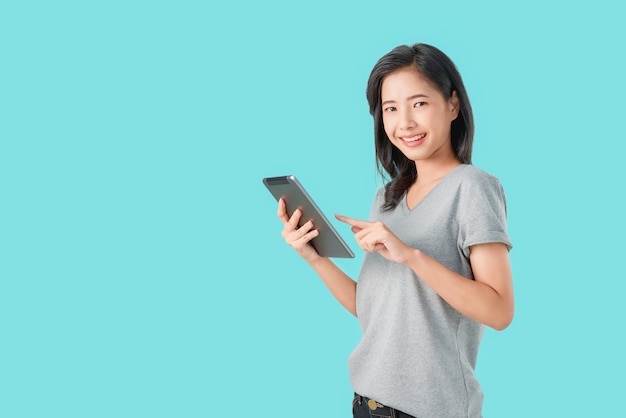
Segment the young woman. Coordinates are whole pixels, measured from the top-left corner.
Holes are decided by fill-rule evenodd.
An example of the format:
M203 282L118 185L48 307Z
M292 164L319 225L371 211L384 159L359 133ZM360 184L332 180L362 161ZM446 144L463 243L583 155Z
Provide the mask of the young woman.
M389 177L387 184L376 194L368 222L337 215L337 219L350 225L358 244L365 252L358 283L350 278L329 259L320 257L308 242L319 234L310 220L297 228L302 213L297 210L289 218L284 200L279 200L278 215L284 224L282 236L315 270L338 301L360 320L363 338L349 358L350 379L354 390L353 413L355 417L481 417L483 394L474 372L480 342L485 325L501 331L511 323L514 309L512 277L508 253L512 246L507 233L505 195L497 178L471 165L471 155L474 129L472 110L461 77L452 61L437 48L422 43L411 46L399 46L381 58L371 72L367 87L367 98L374 121L377 168Z

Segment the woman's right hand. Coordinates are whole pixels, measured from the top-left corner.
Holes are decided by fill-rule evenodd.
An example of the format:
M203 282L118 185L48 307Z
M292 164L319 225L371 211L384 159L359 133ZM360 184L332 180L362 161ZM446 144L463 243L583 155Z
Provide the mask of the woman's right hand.
M291 217L287 215L286 204L283 198L280 198L277 213L279 218L283 223L283 228L281 235L285 240L287 244L294 248L300 256L304 258L306 261L311 262L322 257L317 252L310 243L311 240L319 235L319 231L315 229L312 220L307 221L299 229L297 225L302 215L301 209L296 209Z

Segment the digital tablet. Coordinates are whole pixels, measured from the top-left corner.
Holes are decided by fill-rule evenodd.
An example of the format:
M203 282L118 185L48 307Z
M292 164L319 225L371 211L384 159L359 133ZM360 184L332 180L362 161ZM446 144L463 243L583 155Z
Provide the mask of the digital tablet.
M296 209L300 208L302 211L302 215L298 227L307 222L308 220L313 219L315 229L319 230L319 235L311 240L310 243L322 257L348 258L354 258L354 254L326 217L296 178L294 175L264 178L263 182L277 201L283 196L286 203L287 212L290 217Z

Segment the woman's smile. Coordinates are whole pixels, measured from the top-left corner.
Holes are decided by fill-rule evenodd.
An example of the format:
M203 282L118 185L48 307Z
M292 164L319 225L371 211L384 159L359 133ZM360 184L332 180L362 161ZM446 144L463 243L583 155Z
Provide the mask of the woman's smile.
M406 136L400 137L400 140L404 142L406 146L413 147L418 146L422 144L426 138L427 133L420 133L422 134L417 134L410 136Z

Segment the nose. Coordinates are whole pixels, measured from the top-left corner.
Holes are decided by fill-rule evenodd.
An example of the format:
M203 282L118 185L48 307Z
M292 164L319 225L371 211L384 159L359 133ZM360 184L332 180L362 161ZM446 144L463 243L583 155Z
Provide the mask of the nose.
M401 113L400 124L400 128L407 130L414 128L417 126L417 122L415 119L413 112L412 112L410 107L402 107L404 108L400 111Z

